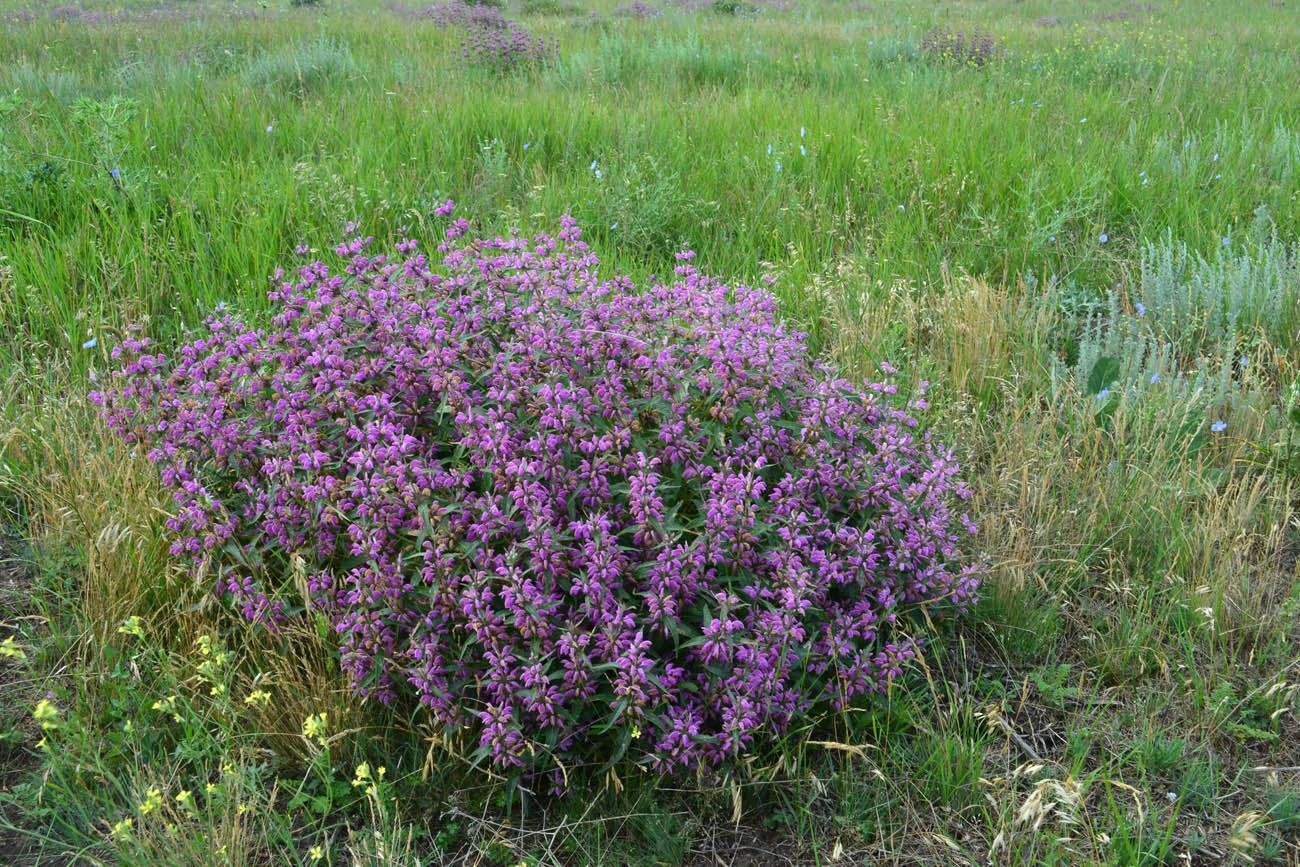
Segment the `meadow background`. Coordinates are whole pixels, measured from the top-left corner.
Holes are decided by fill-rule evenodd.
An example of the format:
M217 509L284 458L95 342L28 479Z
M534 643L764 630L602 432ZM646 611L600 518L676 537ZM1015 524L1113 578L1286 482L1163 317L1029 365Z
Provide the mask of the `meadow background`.
M1133 3L1026 0L613 4L599 0L516 0L499 11L555 48L545 62L509 70L465 60L457 14L361 2L14 5L0 3L0 637L3 805L0 860L15 864L714 864L1141 864L1300 863L1300 243L1300 9L1294 1ZM449 198L482 235L551 230L572 213L608 269L649 284L688 246L702 269L740 283L771 275L785 313L827 358L859 377L886 361L933 386L929 425L962 456L992 571L976 611L944 629L924 661L886 700L812 723L720 784L616 773L523 814L415 715L364 707L346 693L327 631L305 627L277 641L253 633L167 555L166 506L155 471L104 430L84 397L111 369L108 353L131 322L172 346L219 306L264 315L269 274L296 261L295 246L328 251L353 220L379 239L434 237L434 209ZM991 37L947 44L935 30Z

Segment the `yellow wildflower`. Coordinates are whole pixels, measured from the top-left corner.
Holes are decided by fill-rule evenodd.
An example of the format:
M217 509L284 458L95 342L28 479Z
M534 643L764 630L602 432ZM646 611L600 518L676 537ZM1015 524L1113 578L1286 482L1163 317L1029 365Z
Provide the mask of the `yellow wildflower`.
M244 700L245 705L264 707L268 705L272 697L269 691L257 689L250 693Z
M161 807L162 803L161 791L155 787L149 789L146 794L146 799L138 805L138 810L142 816L147 815Z
M309 715L304 721L302 730L305 737L318 740L323 747L327 741L325 735L327 728L327 713Z
M40 724L43 730L47 731L58 728L60 724L60 713L57 707L52 702L47 699L41 699L33 710L33 716Z
M121 624L118 629L118 633L133 636L140 638L145 638L143 624L140 617L133 615Z
M16 659L21 661L27 658L24 650L16 645L13 635L0 642L0 657Z

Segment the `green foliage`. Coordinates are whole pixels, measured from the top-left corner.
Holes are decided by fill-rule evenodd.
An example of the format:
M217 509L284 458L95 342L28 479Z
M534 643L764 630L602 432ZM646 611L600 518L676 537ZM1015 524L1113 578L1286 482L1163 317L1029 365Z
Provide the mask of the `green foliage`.
M520 0L519 7L520 13L526 15L549 16L574 16L584 14L584 9L579 5L561 0Z
M1145 245L1140 266L1140 285L1134 295L1144 302L1156 330L1184 351L1228 354L1249 350L1253 341L1261 336L1280 349L1289 351L1300 345L1300 242L1287 243L1272 234L1243 249L1231 243L1218 245L1209 258L1166 235L1162 240Z
M244 78L248 85L274 95L305 95L332 85L338 85L357 72L357 67L348 44L324 37L320 37L310 42L301 44L286 51L264 52L245 69Z
M710 8L715 14L735 16L756 14L758 10L756 6L743 0L712 0Z
M679 174L653 157L647 157L637 161L629 161L610 168L604 173L596 201L589 207L593 213L588 221L597 234L604 235L628 253L648 261L661 261L686 246L691 232L712 209L691 196L686 189ZM587 209L578 209L580 217L586 215Z

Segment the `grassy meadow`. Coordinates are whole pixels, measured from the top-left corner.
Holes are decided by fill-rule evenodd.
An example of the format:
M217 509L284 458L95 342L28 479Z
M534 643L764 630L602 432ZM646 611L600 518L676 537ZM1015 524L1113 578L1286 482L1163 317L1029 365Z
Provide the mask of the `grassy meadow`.
M503 13L559 47L552 63L504 72L462 60L462 33L410 8L347 0L300 6L205 0L76 7L0 3L0 864L164 865L977 864L1053 865L1300 864L1300 52L1297 0L1237 4L1176 0L1147 4L1045 0L720 2L617 8L608 0L510 0ZM328 252L353 220L379 239L434 239L434 209L450 198L479 234L549 231L574 215L607 270L649 285L688 246L702 269L740 283L771 275L784 312L828 359L859 378L886 361L933 386L927 424L960 455L991 573L970 616L943 626L924 659L885 699L815 721L717 781L649 778L630 767L523 810L414 710L366 705L348 694L329 632L302 623L275 638L254 631L168 553L167 498L154 468L104 429L85 396L113 369L109 353L131 323L172 347L219 305L264 316L269 274L294 264L297 245ZM924 47L934 30L991 35L988 57L966 58Z

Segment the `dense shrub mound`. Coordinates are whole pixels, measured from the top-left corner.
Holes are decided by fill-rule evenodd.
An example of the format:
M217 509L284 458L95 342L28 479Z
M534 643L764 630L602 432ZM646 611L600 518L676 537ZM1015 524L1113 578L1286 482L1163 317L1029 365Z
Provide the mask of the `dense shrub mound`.
M94 396L112 428L147 447L177 499L175 551L218 571L218 589L271 629L311 607L327 614L341 638L343 664L361 693L385 701L414 696L446 725L470 725L495 766L527 773L628 756L665 772L718 763L789 727L802 714L882 689L916 651L916 630L903 622L920 605L956 611L972 601L979 574L960 549L972 525L959 506L966 495L950 450L919 433L909 405L888 382L856 388L811 359L802 335L780 323L770 293L706 277L681 253L674 282L640 291L626 278L599 279L596 261L568 219L557 237L457 241L467 224L456 221L437 268L405 241L392 257L368 254L366 238L341 246L342 273L314 261L271 294L281 308L267 329L255 329L226 314L208 321L205 335L167 358L134 336L114 351L123 364L112 389Z

